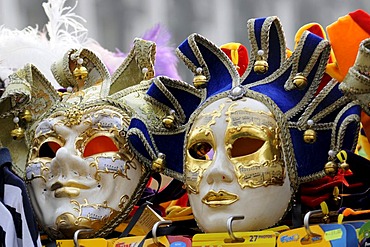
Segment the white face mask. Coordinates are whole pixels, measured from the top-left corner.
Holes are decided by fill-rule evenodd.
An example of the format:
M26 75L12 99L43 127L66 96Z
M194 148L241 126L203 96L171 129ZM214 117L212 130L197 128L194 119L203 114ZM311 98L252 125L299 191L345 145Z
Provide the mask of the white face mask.
M274 225L283 217L288 207L292 194L289 178L284 164L282 150L279 138L280 130L273 115L265 105L251 98L244 98L237 101L233 101L227 98L222 98L206 106L195 118L187 137L186 148L185 169L186 179L191 207L198 224L205 232L227 232L227 219L231 216L244 216L244 220L236 221L233 227L235 231L242 231L263 229Z
M53 235L72 238L75 230L83 228L90 228L96 231L110 222L125 209L135 195L138 184L141 183L144 171L141 165L129 151L126 141L119 133L125 126L122 110L111 106L99 106L80 110L66 109L72 113L68 118L59 111L52 114L37 125L27 166L27 179L29 183L30 197L37 216L42 226Z

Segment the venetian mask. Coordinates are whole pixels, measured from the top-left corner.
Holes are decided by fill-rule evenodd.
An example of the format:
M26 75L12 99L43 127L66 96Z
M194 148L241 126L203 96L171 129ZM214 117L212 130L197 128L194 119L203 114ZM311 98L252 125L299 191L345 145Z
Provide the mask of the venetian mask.
M225 229L225 223L230 216L244 216L244 220L235 222L234 230L242 230L263 229L272 225L280 219L288 207L292 194L287 173L282 156L279 128L273 115L267 107L260 102L250 98L244 98L235 102L227 98L222 98L206 106L195 118L187 139L185 165L186 182L188 189L190 203L199 226L206 232L218 232Z
M138 161L129 149L125 133L133 111L145 112L144 93L150 85L149 79L153 76L153 53L156 47L153 42L136 39L134 46L124 62L111 79L106 68L95 54L86 49L68 51L63 58L51 67L57 82L68 90L57 94L35 66L29 65L10 76L9 84L3 96L3 105L9 100L15 102L12 92L17 91L18 103L13 108L18 115L16 125L26 129L24 138L17 136L19 148L24 143L29 149L25 170L25 179L28 185L30 198L39 223L51 238L73 238L74 232L79 229L90 229L91 231L81 237L105 236L126 218L141 195L149 178L149 168ZM27 124L20 116L26 110L32 116ZM18 162L16 166L23 165Z
M131 202L137 192L137 185L143 182L145 169L133 156L129 150L125 139L120 133L127 124L127 113L109 104L101 104L80 109L72 107L63 111L56 111L38 124L36 128L35 135L31 140L32 148L26 168L26 181L29 182L30 195L35 212L42 225L54 234L58 235L62 234L70 239L75 230L83 228L91 228L97 231L116 218Z

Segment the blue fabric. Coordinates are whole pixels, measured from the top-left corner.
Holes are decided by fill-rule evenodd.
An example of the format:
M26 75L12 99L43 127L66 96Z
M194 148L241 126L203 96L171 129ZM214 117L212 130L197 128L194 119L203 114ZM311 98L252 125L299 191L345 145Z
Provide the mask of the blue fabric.
M161 103L171 108L171 109L175 109L174 105L171 102L163 92L159 89L155 83L152 83L150 87L147 92L148 95L154 98Z
M251 86L251 90L262 93L262 94L266 95L272 99L279 107L284 113L289 110L296 105L297 101L301 99L305 92L303 91L295 90L287 92L284 88L284 83L288 80L290 73L291 68L290 68L276 80L268 84L264 84L252 87Z
M16 229L17 237L21 239L23 238L22 225L27 224L28 229L30 233L32 239L32 243L29 244L33 246L38 246L39 237L38 228L33 213L32 209L24 182L11 171L10 172L9 168L12 162L9 150L6 148L0 148L0 167L3 171L3 175L0 179L4 181L2 182L7 185L14 186L18 187L21 191L22 200L23 204L23 208L27 222L22 222L19 213L21 212L16 212L14 208L12 208L8 205L4 204L12 214L14 223ZM5 197L8 195L4 195L4 199Z
M4 176L4 166L10 166L12 163L10 152L7 148L0 148L0 201L3 202L4 194L4 185L5 181Z
M259 92L266 95L272 99L279 107L284 113L296 106L302 99L307 92L310 87L317 72L320 61L322 57L321 54L318 60L313 68L307 77L307 86L302 90L295 90L287 91L284 89L284 85L289 78L291 71L291 67L288 69L278 78L276 80L269 83L251 87L252 90ZM314 52L318 42L317 36L309 35L306 40L308 44L306 49L302 54L307 58L303 58L300 55L299 63L302 67L304 61L308 62L307 56L309 59L313 54L308 52ZM315 86L317 89L319 82L316 82L317 85Z
M186 117L185 121L187 122L190 116L199 105L201 101L201 97L200 94L195 94L186 90L183 90L184 87L182 87L179 85L172 85L174 84L169 78L163 77L158 78L164 85L169 92L177 101L180 105ZM165 94L163 94L157 86L153 83L147 92L147 94L162 103L168 106L172 109L176 110L175 106L172 104Z
M198 43L198 46L204 59L207 64L207 66L211 76L210 76L207 87L207 98L211 97L213 95L220 93L220 89L224 88L227 89L231 89L232 83L232 78L227 68L217 56L212 52L200 43ZM226 54L225 53L225 58L227 58Z
M330 150L331 130L320 131L317 135L317 141L311 144L308 144L303 141L303 136L304 132L297 129L290 129L291 136L294 150L295 156L297 163L297 171L299 177L307 176L312 174L323 170L324 166L328 159L328 150Z
M166 156L166 167L181 174L183 173L183 146L185 135L184 131L180 133L171 135L158 135L154 134L152 135L157 145L159 152L164 153Z
M312 115L316 115L317 114L324 109L330 106L339 98L343 96L342 92L339 90L338 85L340 84L336 84L335 86L325 98L326 99L323 99L319 106L315 109ZM329 116L328 121L332 121L333 117L331 116ZM335 112L335 114L338 114L338 112ZM324 122L325 122L325 120L321 121Z
M258 49L261 49L261 32L263 25L263 24L266 19L267 18L256 18L254 24L254 32L256 37L256 41L257 43Z
M22 221L21 214L16 211L16 209L8 205L5 205L5 206L12 216L13 220L13 225L14 223L17 238L22 239Z
M152 158L143 144L143 142L138 136L128 133L128 139L131 145L134 146L137 151L138 152L142 155L149 160L150 160L154 159ZM132 118L128 129L137 128L143 132L145 138L153 150L155 150L151 141L149 132L146 125L141 120L136 118Z
M186 118L186 123L191 115L199 105L201 103L201 99L199 96L189 93L186 91L172 87L168 87L169 90L172 94L177 100L181 106L185 114Z
M300 59L299 57L298 72L302 72L304 70L308 63L311 58L311 56L314 52L317 47L317 46L322 40L322 38L312 33L309 33L305 42L302 49Z
M300 131L297 129L291 129L290 131L295 154L297 162L297 169L299 177L306 176L323 170L324 165L328 160L328 150L330 150L332 132L335 130L337 134L343 122L349 115L355 114L359 116L361 108L357 105L354 105L340 116L337 126L333 126L333 128L329 130L316 130L317 138L316 143L308 144L303 141L303 137L304 131ZM359 123L355 121L347 125L341 149L352 149L354 141L354 136L357 136L358 127ZM324 119L327 121L321 121L318 123L333 122L339 112L346 104L344 104L340 108L333 112L337 114L331 114L331 119ZM328 101L332 101L332 97L327 97ZM336 91L337 86L332 89ZM323 101L321 103L325 104L327 102ZM319 106L318 108L324 108Z
M12 163L11 154L10 156L10 151L6 148L0 148L0 166L7 165L5 164L10 165Z
M199 61L198 60L194 54L188 42L188 39L186 39L179 45L178 49L197 67L200 67Z
M281 45L285 45L285 40L280 40L275 22L271 23L270 31L268 36L269 46L269 52L267 58L267 62L269 67L266 73L261 74L257 73L252 69L249 74L241 84L246 85L263 79L267 77L276 71L281 65L281 56L282 58L281 49ZM255 22L254 32L258 47L258 49L261 49L261 29L264 22L267 18L258 18Z
M1 246L6 246L5 240L6 238L6 233L2 227L0 225L0 240Z
M270 30L269 37L269 60L268 58L269 69L268 74L270 74L275 71L281 66L280 62L281 60L281 56L280 45L283 41L280 40L278 34L277 29L275 24L273 23Z

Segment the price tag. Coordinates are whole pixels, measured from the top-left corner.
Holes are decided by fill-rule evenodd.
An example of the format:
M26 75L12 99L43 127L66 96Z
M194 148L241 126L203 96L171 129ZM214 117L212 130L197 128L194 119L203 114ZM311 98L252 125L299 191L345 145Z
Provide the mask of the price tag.
M342 238L343 234L343 231L340 229L334 229L336 230L332 230L325 232L324 236L325 240L330 241Z
M219 247L225 246L229 247L238 246L242 246L265 247L276 247L276 237L275 232L271 231L258 231L254 232L235 232L234 235L239 239L244 239L240 242L233 242L229 235L226 233L213 233L197 234L193 236L193 241L192 246L195 247L197 246L202 247L210 246Z

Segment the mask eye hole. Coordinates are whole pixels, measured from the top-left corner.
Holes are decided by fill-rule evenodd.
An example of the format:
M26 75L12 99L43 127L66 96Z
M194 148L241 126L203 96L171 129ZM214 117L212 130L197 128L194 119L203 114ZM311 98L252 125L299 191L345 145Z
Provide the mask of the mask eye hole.
M86 146L84 150L83 156L86 157L93 155L94 155L107 152L116 152L119 150L115 143L114 143L112 139L106 136L98 136L89 141Z
M260 149L266 141L262 140L245 137L242 137L235 140L232 146L230 154L231 158L234 158L248 155L254 153Z
M43 157L54 158L58 149L61 147L57 142L49 141L42 144L39 150L39 157Z
M214 151L212 147L209 143L205 142L201 142L193 144L189 150L189 154L195 159L207 160L211 160L213 159Z

